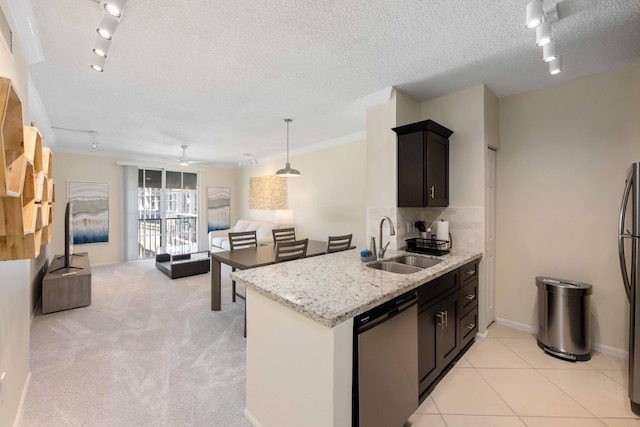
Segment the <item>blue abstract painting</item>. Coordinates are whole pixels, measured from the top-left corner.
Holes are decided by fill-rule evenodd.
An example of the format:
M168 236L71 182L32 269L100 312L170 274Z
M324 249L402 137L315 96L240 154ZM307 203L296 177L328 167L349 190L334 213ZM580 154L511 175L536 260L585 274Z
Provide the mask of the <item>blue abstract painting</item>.
M73 204L72 216L73 244L105 243L108 242L109 230L109 184L104 182L92 182L68 181L68 198Z
M227 187L209 187L207 190L207 231L226 230L230 228L230 189Z

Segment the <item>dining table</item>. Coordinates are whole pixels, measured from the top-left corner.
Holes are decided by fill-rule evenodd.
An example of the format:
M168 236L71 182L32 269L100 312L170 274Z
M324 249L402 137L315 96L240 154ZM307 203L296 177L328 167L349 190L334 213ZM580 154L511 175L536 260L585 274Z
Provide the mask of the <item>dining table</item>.
M275 245L270 245L260 246L255 247L238 249L211 253L211 311L217 311L221 310L221 265L225 264L240 270L253 268L270 265L275 263ZM307 250L306 257L322 255L326 253L327 241L309 240Z

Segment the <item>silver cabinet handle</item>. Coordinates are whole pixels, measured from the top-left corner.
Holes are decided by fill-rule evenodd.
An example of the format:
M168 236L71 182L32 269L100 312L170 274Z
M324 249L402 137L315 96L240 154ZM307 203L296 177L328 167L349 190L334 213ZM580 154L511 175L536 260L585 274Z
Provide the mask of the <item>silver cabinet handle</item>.
M434 196L434 191L435 187L433 186L431 186L430 189L430 196L433 200Z
M469 323L471 324L467 324L466 327L466 328L470 330L474 329L476 325L473 323Z
M447 327L448 325L448 311L445 311L444 314L444 326Z
M470 295L466 295L465 298L469 301L473 301L476 297L476 295L474 294L468 294Z
M471 269L473 270L468 270L467 269L466 274L470 275L474 275L475 273L475 269Z
M444 329L445 320L445 316L444 311L439 312L441 313L436 313L436 317L441 320L439 321L441 322L435 324L438 326L440 326L440 329Z

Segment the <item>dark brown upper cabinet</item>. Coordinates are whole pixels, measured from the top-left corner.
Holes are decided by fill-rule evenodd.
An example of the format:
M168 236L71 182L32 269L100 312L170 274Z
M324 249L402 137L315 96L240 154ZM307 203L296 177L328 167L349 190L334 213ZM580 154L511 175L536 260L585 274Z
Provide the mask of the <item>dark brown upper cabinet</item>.
M454 132L431 120L422 121L398 127L392 129L397 135L398 180L397 181L398 207L446 207L449 203L449 138Z

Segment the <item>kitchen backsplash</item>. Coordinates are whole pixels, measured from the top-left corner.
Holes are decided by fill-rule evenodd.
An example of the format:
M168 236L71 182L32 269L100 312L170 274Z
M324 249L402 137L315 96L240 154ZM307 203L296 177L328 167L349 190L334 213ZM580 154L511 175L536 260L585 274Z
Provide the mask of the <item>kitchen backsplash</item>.
M452 237L454 248L475 251L482 251L484 246L483 241L484 220L482 208L470 207L449 207L445 208L368 208L368 243L370 236L376 236L376 242L379 238L379 225L382 217L387 216L392 220L396 231L396 236L389 236L388 226L385 224L383 228L383 238L385 242L390 241L389 249L397 249L406 245L405 239L420 236L419 231L413 227L414 221L422 221L435 232L436 227L433 223L442 219L449 221L449 230Z

